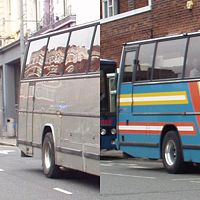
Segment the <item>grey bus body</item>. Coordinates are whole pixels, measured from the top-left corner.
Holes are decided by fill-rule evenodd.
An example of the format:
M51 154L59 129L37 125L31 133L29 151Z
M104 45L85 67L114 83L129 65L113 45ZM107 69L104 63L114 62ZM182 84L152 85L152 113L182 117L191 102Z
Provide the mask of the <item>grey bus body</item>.
M64 167L81 171L92 174L99 175L99 155L100 143L99 138L100 116L100 86L99 57L100 53L99 36L99 23L96 22L82 26L76 27L42 36L34 38L29 40L20 82L20 97L18 121L18 136L17 143L23 155L36 157L42 159L44 172L47 177L56 177L58 167ZM90 31L90 37L86 33ZM83 35L80 37L76 36Z

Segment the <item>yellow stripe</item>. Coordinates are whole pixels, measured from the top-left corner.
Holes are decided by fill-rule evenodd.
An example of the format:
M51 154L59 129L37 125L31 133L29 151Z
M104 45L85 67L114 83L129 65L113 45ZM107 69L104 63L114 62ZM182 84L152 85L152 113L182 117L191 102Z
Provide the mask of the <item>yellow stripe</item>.
M176 101L156 101L150 102L152 101L144 102L134 102L133 106L134 104L134 106L139 105L166 105L181 104L188 104L188 101L186 100L182 101L178 101L178 100ZM132 104L132 102L122 102L121 101L120 106L131 106Z
M157 101L144 101L138 102L140 101L134 102L134 105L165 105L182 104L188 104L188 100L186 91L178 91L176 92L162 92L152 93L134 94L124 94L120 95L120 99L127 98L144 97L148 97L165 96L177 96L181 95L185 96L185 99L183 100L175 100ZM132 102L120 102L120 106L131 106L132 104Z
M122 94L121 93L120 98L130 98L134 95L132 94Z
M147 93L131 94L122 94L121 93L120 98L124 98L139 97L148 97L163 96L170 96L174 95L172 96L182 95L186 96L186 92L184 91L178 91L176 92L161 92L151 93Z
M154 101L140 102L134 102L134 105L165 105L163 104L167 105L166 104L170 105L177 104L188 104L188 101L186 100L176 100L172 101Z

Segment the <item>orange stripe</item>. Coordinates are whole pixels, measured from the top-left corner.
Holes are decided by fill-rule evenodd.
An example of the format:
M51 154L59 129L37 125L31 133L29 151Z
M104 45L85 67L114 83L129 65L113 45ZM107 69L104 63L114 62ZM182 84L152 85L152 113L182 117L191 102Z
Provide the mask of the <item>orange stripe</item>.
M192 100L193 106L195 112L200 112L200 108L199 104L200 96L198 87L198 83L196 82L190 82L189 84L190 92ZM198 128L200 128L200 116L198 115L196 115L196 119L198 123Z

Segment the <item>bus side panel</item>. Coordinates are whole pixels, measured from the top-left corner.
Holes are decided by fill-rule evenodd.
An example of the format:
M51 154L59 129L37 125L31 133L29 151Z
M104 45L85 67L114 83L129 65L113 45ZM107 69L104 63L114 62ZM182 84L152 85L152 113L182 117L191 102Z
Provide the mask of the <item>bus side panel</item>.
M136 157L160 158L160 139L161 141L160 135L165 125L172 125L177 128L183 146L184 158L187 161L200 162L200 157L197 155L199 151L198 148L200 147L199 118L195 113L200 111L197 104L198 102L199 93L199 83L186 83L171 83L148 85L135 85L133 88L133 100L132 113L119 113L119 123L118 121L120 149L126 153ZM122 90L123 95L120 95L120 101L124 103L125 106L120 105L120 109L126 110L130 110L131 105L124 101L128 102L127 95L131 95L123 87L129 87L123 85ZM195 145L196 150L192 149ZM124 98L124 94L126 94L126 99Z
M50 80L52 81L45 80L47 81L36 82L35 89L34 113L33 116L33 145L37 148L41 148L42 144L42 137L45 126L47 126L51 128L52 134L55 141L55 146L59 146L60 142L61 122L61 117L58 112L59 110L58 108L59 106L57 98L58 98L58 90L60 90L61 81L55 80Z
M59 155L58 163L67 167L96 174L99 174L98 167L99 163L97 159L99 155L99 129L100 125L99 120L100 111L99 92L99 76L95 77L76 79L66 80L62 81L61 86L57 91L56 95L57 97L57 105L62 116L62 129L60 137L60 147L63 155ZM91 166L91 162L93 163Z
M18 133L17 137L18 141L17 142L20 149L25 153L26 153L27 144L26 143L26 135L27 129L26 131L27 126L26 121L27 115L26 111L27 109L27 105L28 91L29 83L21 83L20 90L20 100L19 107L18 124Z

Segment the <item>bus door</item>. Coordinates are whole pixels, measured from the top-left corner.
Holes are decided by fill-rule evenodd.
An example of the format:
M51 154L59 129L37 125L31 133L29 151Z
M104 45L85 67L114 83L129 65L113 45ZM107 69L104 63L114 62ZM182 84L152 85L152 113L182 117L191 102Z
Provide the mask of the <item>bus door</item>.
M28 145L27 149L27 153L28 155L32 155L33 153L32 143L33 139L33 114L34 106L35 90L35 83L33 82L29 82L28 93L27 104L27 108L26 125L26 140Z
M133 139L133 135L134 131L132 129L134 122L134 118L132 114L133 104L134 104L133 99L133 77L134 77L133 73L136 62L136 58L138 49L138 46L133 46L131 47L124 47L122 57L119 76L118 91L118 103L119 101L118 108L118 126L119 136L118 140L119 140L121 145L123 146L123 143L126 147L126 143L131 141Z

